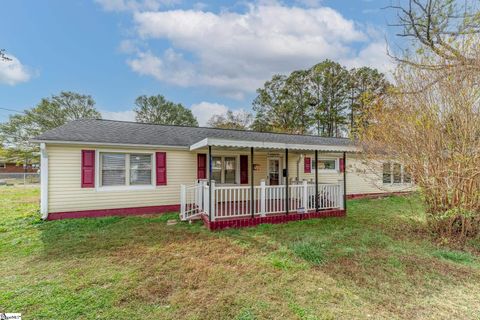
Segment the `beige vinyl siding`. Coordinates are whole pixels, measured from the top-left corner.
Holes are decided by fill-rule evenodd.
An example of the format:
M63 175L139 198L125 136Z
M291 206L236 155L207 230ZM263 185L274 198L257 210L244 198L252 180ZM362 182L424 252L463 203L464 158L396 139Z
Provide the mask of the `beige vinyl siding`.
M186 149L172 148L115 148L104 146L54 145L48 144L47 149L49 160L48 212L61 212L156 206L180 204L180 184L191 185L195 183L197 175L197 152L192 152ZM91 150L96 149L104 151L134 153L163 151L167 153L167 185L154 187L146 190L100 190L96 188L81 188L81 149ZM347 159L347 194L372 193L398 191L407 191L409 186L403 185L384 186L381 182L381 164L379 164L379 175L368 174L360 159L350 154ZM254 151L254 163L257 167L254 173L254 184L259 185L261 180L265 179L268 185L268 158L272 156L280 158L280 167L284 169L285 161L284 152L266 152ZM224 149L214 149L212 155L237 156L237 179L239 179L239 154L249 155L249 178L251 165L250 152ZM319 172L319 183L336 183L343 178L343 174L336 172ZM291 180L297 178L297 160L301 157L301 153L295 152L289 152L289 171ZM303 158L298 164L299 180L314 180L314 173L304 174ZM329 158L334 159L340 158L342 154L325 154L319 153L319 159ZM207 153L206 150L199 150L198 153ZM310 157L314 160L314 154L306 154Z
M393 192L412 191L412 184L399 184L387 185L382 183L382 165L380 162L376 167L376 171L372 173L372 169L363 164L363 161L360 156L353 154L347 154L346 165L347 194L365 194L374 193ZM343 174L338 171L329 172L325 171L320 171L318 176L320 183L336 183L343 180ZM313 162L315 157L313 153L311 154L307 154L304 156L312 158L312 169L310 174L304 172L304 160L300 161L299 168L299 179L301 180L305 179L309 180L314 178ZM342 157L342 154L329 154L319 153L318 159L338 159ZM292 177L296 169L289 166L290 168L290 173Z
M146 190L133 190L99 191L95 188L81 188L81 149L97 149L90 146L56 146L48 145L47 149L49 160L49 191L48 196L49 212L60 212L105 209L138 207L168 205L179 204L180 184L192 184L196 181L197 171L197 154L186 150L166 149L141 149L97 147L101 150L130 153L150 151L167 151L167 186L156 186L152 189Z

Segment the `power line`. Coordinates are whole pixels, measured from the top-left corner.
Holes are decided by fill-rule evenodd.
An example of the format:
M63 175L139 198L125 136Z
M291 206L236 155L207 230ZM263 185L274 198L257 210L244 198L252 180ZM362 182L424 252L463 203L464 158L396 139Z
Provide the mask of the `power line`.
M12 109L0 107L1 111L2 110L13 112L14 112L18 113L27 114L23 111Z

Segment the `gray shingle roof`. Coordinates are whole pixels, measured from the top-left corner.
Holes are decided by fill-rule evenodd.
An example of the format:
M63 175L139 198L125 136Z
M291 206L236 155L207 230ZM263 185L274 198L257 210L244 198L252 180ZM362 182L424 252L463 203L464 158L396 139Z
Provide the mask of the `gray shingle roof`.
M182 146L187 147L206 138L215 138L248 141L283 143L314 145L339 146L347 146L352 145L352 141L344 138L330 138L308 135L301 135L235 130L195 127L163 125L148 124L108 120L75 120L37 136L33 141L53 141L90 142L160 146Z

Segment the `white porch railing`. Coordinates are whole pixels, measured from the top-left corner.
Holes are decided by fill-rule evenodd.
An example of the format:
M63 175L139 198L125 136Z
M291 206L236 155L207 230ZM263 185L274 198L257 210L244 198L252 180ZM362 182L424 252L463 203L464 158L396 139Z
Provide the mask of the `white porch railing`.
M264 215L286 212L286 185L271 186L267 186L263 180L259 186L254 186L253 191L253 202L252 199L252 191L251 186L216 186L214 181L212 181L211 205L211 220L213 221L218 218L245 217L255 215L266 216ZM290 185L288 187L288 203L290 212L310 212L315 210L318 202L318 209L321 210L338 208L343 210L343 182L341 181L335 184L318 184L318 196L315 196L315 184L304 181L303 183ZM209 204L210 196L208 183L204 180L195 185L189 186L181 185L181 208L180 216L182 220L187 220L199 215L204 214L209 215Z

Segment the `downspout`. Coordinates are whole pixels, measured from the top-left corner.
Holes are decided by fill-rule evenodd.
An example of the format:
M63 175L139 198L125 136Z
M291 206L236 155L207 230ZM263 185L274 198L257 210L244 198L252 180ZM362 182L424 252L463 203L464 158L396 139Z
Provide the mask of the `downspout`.
M40 143L40 149L41 161L40 165L41 197L41 203L40 207L41 217L45 221L48 217L48 155L45 143Z

